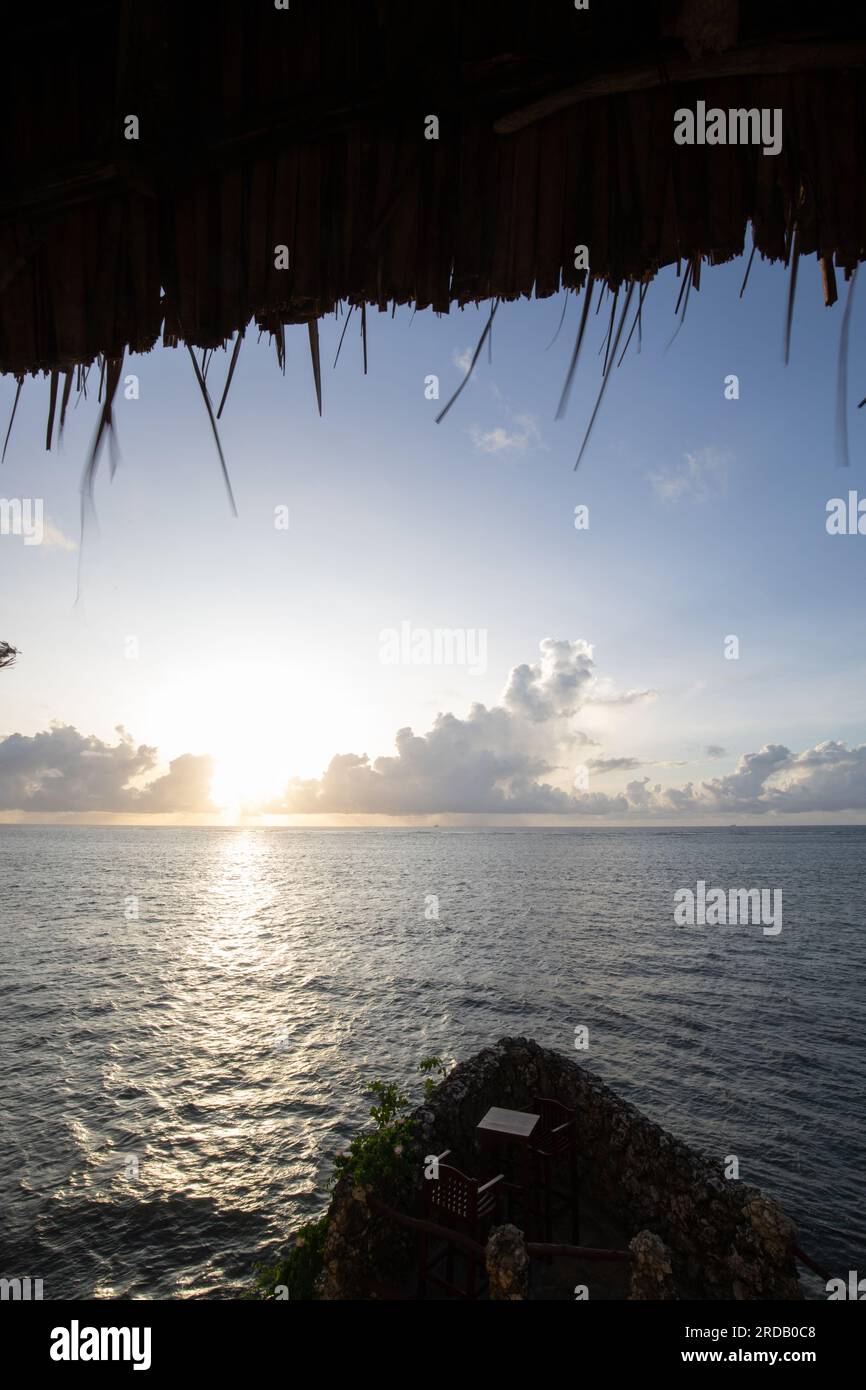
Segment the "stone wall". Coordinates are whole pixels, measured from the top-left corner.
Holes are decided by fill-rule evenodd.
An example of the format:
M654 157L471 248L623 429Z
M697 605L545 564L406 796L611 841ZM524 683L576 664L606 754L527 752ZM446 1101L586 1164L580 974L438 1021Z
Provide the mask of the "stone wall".
M536 1094L555 1098L576 1109L582 1188L594 1202L611 1211L632 1237L649 1232L659 1237L670 1253L674 1284L682 1297L754 1300L803 1298L793 1257L797 1231L778 1206L753 1187L724 1177L723 1169L659 1127L570 1058L522 1038L505 1038L456 1067L415 1115L416 1145L405 1184L377 1195L401 1211L412 1212L421 1187L424 1156L450 1149L455 1163L469 1172L477 1171L476 1124L491 1105L527 1110ZM411 1265L414 1248L412 1232L395 1232L392 1224L368 1210L364 1194L345 1181L335 1190L326 1252L325 1297L369 1297L370 1281Z

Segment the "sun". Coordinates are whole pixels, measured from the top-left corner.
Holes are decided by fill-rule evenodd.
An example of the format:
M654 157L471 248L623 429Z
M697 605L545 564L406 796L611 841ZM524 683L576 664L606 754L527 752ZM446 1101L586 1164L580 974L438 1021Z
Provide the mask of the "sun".
M206 665L184 673L183 682L164 686L148 710L155 726L163 730L155 744L209 754L213 763L210 795L222 825L234 824L249 817L280 814L262 809L279 802L292 779L318 776L333 754L335 709L327 697L335 683L328 671L300 672L290 663L248 658L235 670Z
M278 797L288 778L287 771L274 765L273 749L257 748L254 744L229 750L215 756L211 796L227 823L233 823L248 814L256 814Z

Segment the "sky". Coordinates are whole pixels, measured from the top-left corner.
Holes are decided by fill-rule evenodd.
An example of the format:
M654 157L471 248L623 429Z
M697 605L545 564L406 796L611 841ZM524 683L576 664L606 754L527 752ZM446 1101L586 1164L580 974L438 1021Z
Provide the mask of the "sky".
M840 467L836 435L837 356L844 301L825 309L815 259L801 261L789 365L782 364L788 274L756 258L742 299L743 260L706 270L673 343L678 282L671 268L648 287L641 335L613 374L579 470L573 465L599 389L609 308L591 317L566 415L555 419L582 302L560 296L499 306L491 339L459 399L439 425L435 417L462 379L490 309L368 314L368 375L354 314L335 370L331 368L345 321L322 322L323 418L318 417L305 327L288 328L285 376L268 341L248 329L220 427L239 515L231 514L205 409L185 349L128 357L123 374L138 377L138 398L117 400L118 468L112 480L106 453L95 486L95 514L81 531L80 480L97 413L93 389L68 416L62 443L45 452L48 380L26 380L0 479L0 497L44 502L42 544L0 533L0 637L21 649L17 665L0 673L0 820L195 824L666 824L856 822L866 819L866 718L864 712L866 536L827 534L827 502L860 488L866 447L866 322L855 298L851 323L848 413L851 467ZM0 379L0 430L5 434L16 383ZM207 380L219 397L229 358L217 352ZM739 398L725 398L726 377L737 375Z

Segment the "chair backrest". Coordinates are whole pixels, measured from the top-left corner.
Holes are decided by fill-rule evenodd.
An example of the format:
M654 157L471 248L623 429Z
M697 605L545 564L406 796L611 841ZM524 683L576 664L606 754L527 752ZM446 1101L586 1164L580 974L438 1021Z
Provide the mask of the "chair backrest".
M462 1221L474 1221L477 1216L479 1179L469 1177L454 1166L439 1164L438 1177L425 1181L425 1206L429 1214L433 1212L439 1215L447 1215Z
M538 1135L549 1134L559 1126L576 1118L576 1112L554 1098L534 1097L533 1102L533 1110L541 1116L540 1124L537 1131Z

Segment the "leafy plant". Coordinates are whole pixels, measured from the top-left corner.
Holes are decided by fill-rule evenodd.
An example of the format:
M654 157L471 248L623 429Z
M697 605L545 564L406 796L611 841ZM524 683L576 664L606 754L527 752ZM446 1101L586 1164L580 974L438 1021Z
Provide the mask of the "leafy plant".
M419 1065L419 1071L426 1076L424 1084L425 1096L429 1098L440 1084L440 1080L446 1078L448 1074L448 1068L442 1058L435 1056L429 1056L422 1059Z
M404 1113L411 1103L396 1084L377 1081L370 1085L369 1094L375 1098L369 1113L375 1124L376 1129L355 1136L346 1153L339 1155L335 1163L333 1184L346 1174L351 1174L355 1181L365 1185L400 1176L406 1169L406 1157L412 1137L413 1121Z
M408 1098L402 1094L396 1084L376 1081L369 1086L369 1093L377 1099L379 1103L371 1106L370 1114L379 1129L383 1129L395 1122L399 1115L408 1108L409 1102Z
M365 1186L375 1186L409 1176L414 1123L406 1112L411 1102L397 1084L378 1080L370 1084L367 1090L373 1101L369 1113L375 1128L356 1135L345 1152L337 1157L331 1182L332 1189L344 1175ZM256 1265L256 1286L259 1297L276 1299L287 1297L291 1300L313 1300L318 1297L317 1282L322 1270L329 1216L325 1214L300 1228L288 1253L274 1266ZM448 1067L440 1057L425 1057L418 1066L424 1078L425 1095L429 1097L448 1072Z
M317 1220L309 1222L300 1228L288 1253L277 1264L270 1266L256 1265L256 1283L262 1298L308 1301L318 1298L317 1281L323 1267L324 1248L328 1225L328 1217L326 1213Z

